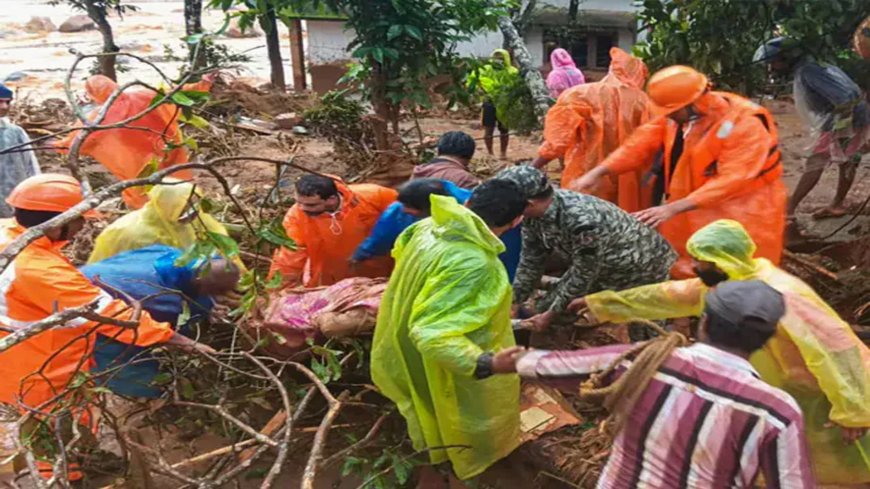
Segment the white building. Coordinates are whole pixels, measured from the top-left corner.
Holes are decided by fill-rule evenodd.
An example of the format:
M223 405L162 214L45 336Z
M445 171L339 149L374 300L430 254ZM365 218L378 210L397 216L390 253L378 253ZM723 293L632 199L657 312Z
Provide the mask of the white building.
M549 70L549 54L555 47L562 47L571 52L578 66L595 79L606 70L609 63L609 50L613 45L629 51L637 39L636 1L632 0L581 0L576 22L572 24L568 22L568 10L569 0L549 0L540 3L534 14L524 37L534 63L545 72ZM345 23L340 20L327 20L307 18L308 59L313 88L320 92L330 90L343 73L350 58L350 52L346 49L352 38L352 33L345 30ZM503 38L500 32L485 32L458 46L459 54L471 56L486 57L495 49L502 47Z

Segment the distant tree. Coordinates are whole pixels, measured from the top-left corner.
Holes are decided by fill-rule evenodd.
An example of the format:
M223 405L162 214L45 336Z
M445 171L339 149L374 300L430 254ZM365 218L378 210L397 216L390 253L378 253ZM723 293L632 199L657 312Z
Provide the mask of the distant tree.
M753 53L764 42L779 34L787 35L797 40L805 51L819 59L840 63L851 56L848 49L850 36L857 26L870 12L870 0L769 0L747 1L719 0L643 0L639 17L643 28L648 30L647 40L636 46L636 53L645 59L652 70L673 64L689 64L708 74L718 86L748 94L756 92L765 86L764 66L752 62Z
M286 85L283 62L280 47L280 38L278 30L278 14L281 10L298 4L302 0L210 0L209 6L221 9L226 12L239 18L239 27L244 30L251 28L256 21L264 31L266 36L267 50L270 63L271 81L274 88L284 91Z
M83 11L95 24L102 37L102 52L107 55L100 57L98 72L116 81L116 57L113 53L119 52L120 48L116 45L111 24L108 20L109 12L113 11L121 17L127 12L136 10L135 6L123 4L121 0L50 0L49 5L57 5L61 3L68 3L77 10Z
M202 0L184 0L184 9L185 31L187 36L194 36L203 33L202 20ZM189 53L188 58L192 69L195 70L201 67L205 61L205 50L201 48L197 51L195 43L189 43Z

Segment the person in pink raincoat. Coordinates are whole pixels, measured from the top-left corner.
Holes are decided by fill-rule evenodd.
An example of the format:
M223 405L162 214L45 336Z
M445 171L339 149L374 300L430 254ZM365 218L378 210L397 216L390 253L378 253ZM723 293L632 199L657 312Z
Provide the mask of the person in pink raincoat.
M561 48L557 48L550 55L552 71L548 75L546 82L549 93L552 98L557 99L566 90L574 86L580 85L585 83L585 78L581 70L577 68L575 63L569 52Z

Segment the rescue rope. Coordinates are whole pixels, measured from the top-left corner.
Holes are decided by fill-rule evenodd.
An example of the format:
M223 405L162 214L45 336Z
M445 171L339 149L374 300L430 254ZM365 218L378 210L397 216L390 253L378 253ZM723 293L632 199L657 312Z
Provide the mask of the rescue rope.
M581 399L593 401L602 404L610 413L602 426L614 437L620 432L636 403L661 365L666 361L675 349L689 344L688 338L680 333L667 331L657 324L647 320L636 319L629 322L642 324L654 330L659 336L651 340L639 343L626 352L622 354L603 370L594 374L580 386L579 394ZM602 388L608 377L613 374L622 363L634 357L628 369L614 382Z

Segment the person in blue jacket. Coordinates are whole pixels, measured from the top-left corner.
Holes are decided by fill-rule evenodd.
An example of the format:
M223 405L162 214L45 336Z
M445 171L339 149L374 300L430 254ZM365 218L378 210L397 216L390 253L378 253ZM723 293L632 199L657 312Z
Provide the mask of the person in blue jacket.
M399 190L398 200L383 212L367 239L357 249L352 258L352 262L360 262L374 257L388 255L391 251L396 240L403 231L415 222L429 216L430 212L430 195L449 195L464 205L473 191L461 188L450 181L438 179L417 179L408 182ZM506 251L499 256L508 273L509 279L512 283L519 262L521 249L521 225L503 234L500 238L506 247Z
M222 259L201 260L185 265L176 265L176 261L183 254L183 250L163 245L154 245L143 248L127 251L81 268L82 273L115 298L127 299L124 294L137 301L141 301L143 307L155 320L168 323L183 333L191 326L208 317L215 304L213 297L224 295L234 290L240 278L240 271L237 265ZM95 373L106 372L105 376L98 376L105 386L117 394L133 397L156 398L163 392L152 383L159 370L159 362L150 355L145 348L125 344L104 336L98 335L94 351Z

